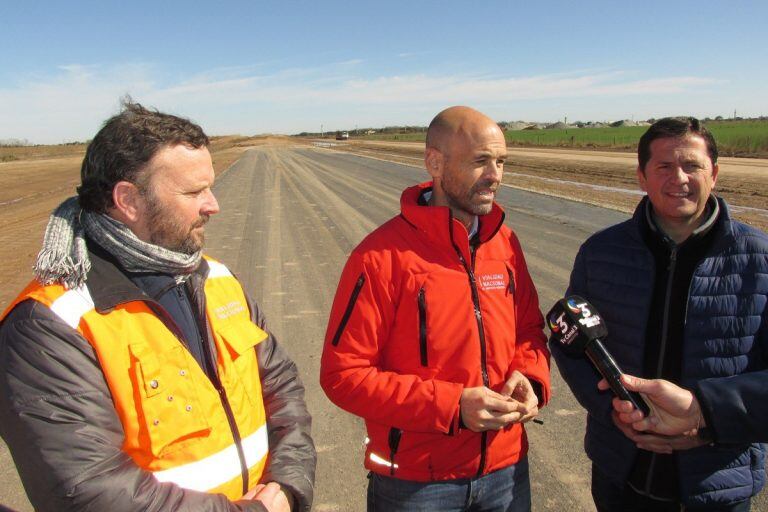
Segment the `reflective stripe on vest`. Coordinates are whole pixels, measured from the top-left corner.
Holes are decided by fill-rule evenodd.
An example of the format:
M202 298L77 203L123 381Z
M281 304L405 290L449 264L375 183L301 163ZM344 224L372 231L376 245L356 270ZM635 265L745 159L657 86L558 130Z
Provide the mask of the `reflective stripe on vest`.
M14 301L3 316L20 302L33 299L47 306L65 323L78 331L93 347L108 385L125 434L122 449L142 468L153 473L157 481L173 483L187 489L224 494L234 501L242 496L243 488L241 463L229 421L218 391L185 347L144 302L136 301L118 304L114 309L101 313L96 310L87 285L68 291L60 285L43 286L33 281ZM252 322L246 298L239 283L225 265L207 258L209 273L205 282L206 313L217 354L217 372L233 414L248 469L247 488L252 488L259 482L268 458L268 434L255 347L268 335Z
M78 288L67 291L57 299L49 306L51 310L73 329L77 329L81 319L84 314L94 309L94 303L91 297L90 293L85 285L82 285Z
M207 279L211 279L223 277L234 277L233 275L226 266L222 264L212 260L208 259L209 271Z
M203 459L184 465L161 471L154 472L154 477L161 482L170 482L189 490L204 491L222 485L232 479L240 476L240 464L236 448L233 444L223 450ZM242 446L247 464L250 467L256 464L266 456L268 449L268 439L266 426L262 426L259 430L242 440Z
M72 289L67 291L53 302L50 306L51 310L72 328L77 329L81 318L86 313L94 308L94 304L87 286L82 285L76 289ZM208 279L224 277L234 277L225 265L219 263L208 259L209 269Z

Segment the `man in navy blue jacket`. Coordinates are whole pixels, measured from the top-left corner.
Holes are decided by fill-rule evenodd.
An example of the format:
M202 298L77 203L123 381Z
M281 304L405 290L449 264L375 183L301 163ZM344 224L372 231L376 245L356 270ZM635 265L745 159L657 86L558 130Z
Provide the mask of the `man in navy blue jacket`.
M718 177L717 150L713 136L694 118L665 118L652 125L639 141L637 177L646 195L639 204L632 219L595 234L582 245L574 263L568 293L586 297L604 317L610 332L605 344L625 372L647 378L664 379L693 392L701 403L714 395L713 390L727 398L718 414L739 406L741 395L768 382L768 235L732 219L726 202L712 194ZM585 359L569 357L554 343L551 350L563 377L588 413L585 449L592 462L592 492L598 511L623 511L712 510L742 511L750 509L750 500L765 484L765 446L739 436L727 421L718 423L704 414L700 427L675 436L639 432L613 412L610 392L597 390L598 374Z

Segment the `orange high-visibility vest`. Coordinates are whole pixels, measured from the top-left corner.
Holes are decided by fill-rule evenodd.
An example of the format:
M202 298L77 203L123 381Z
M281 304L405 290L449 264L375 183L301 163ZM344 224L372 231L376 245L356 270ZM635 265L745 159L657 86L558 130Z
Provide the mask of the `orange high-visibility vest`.
M255 345L267 338L267 334L253 323L242 287L225 266L207 258L210 271L205 283L206 313L217 351L217 371L237 428L237 436L229 423L222 397L191 354L144 302L134 301L120 304L107 313L97 313L86 284L70 291L59 284L44 286L34 280L0 317L0 321L21 301L33 299L49 307L54 313L88 340L95 350L125 433L122 449L142 468L151 472L158 481L174 483L187 489L212 493L221 493L234 500L244 495L242 457L248 469L248 490L256 485L261 477L268 455L268 436Z

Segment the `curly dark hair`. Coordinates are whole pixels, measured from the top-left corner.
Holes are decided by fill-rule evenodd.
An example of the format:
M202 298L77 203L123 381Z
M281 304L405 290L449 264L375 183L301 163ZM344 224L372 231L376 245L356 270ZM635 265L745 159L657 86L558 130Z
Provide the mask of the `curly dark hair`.
M147 184L142 182L142 171L147 164L159 151L165 147L183 144L193 148L207 147L210 141L200 126L187 119L149 109L129 99L123 100L123 107L120 113L107 120L88 146L81 168L81 184L77 189L80 206L85 210L105 214L113 205L112 192L116 183L123 181L134 183L143 188Z
M718 151L716 143L711 133L699 120L693 117L668 117L659 120L652 124L646 132L641 136L638 146L638 161L639 167L644 173L646 165L651 157L651 152L650 145L654 140L662 138L683 138L689 135L696 135L701 137L705 142L709 156L713 166L717 163L718 155Z

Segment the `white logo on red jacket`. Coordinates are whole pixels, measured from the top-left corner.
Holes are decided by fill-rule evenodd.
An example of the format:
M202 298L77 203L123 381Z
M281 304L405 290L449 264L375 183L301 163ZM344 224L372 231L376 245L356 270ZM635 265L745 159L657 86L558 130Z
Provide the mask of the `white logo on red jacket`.
M478 276L479 285L481 290L485 291L494 290L502 290L506 288L505 276L500 273L495 274L486 274Z

